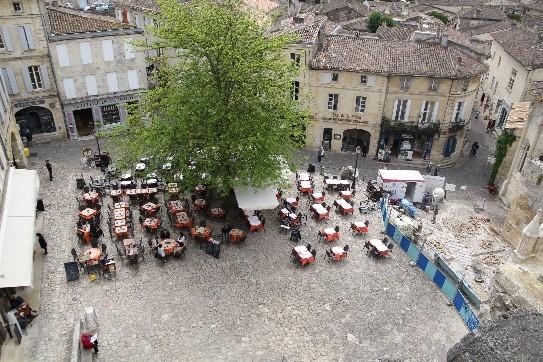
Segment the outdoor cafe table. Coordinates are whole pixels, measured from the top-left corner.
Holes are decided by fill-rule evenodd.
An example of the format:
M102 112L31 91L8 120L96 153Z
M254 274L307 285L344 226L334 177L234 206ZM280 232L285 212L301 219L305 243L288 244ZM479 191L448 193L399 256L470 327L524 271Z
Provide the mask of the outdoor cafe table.
M86 263L99 261L102 254L102 253L101 249L97 248L90 248L86 250L85 250L81 256L80 259L81 262L86 262Z
M118 209L114 209L113 211L114 219L117 220L125 219L127 216L129 212L129 210L122 208Z
M119 238L123 238L128 236L128 228L125 224L125 226L121 226L115 227L115 231L114 232L116 237Z
M225 214L224 210L222 208L216 207L218 208L212 208L210 211L210 216L213 218L220 218L224 216Z
M347 188L350 186L351 182L348 180L343 180L331 179L329 178L325 180L325 184L326 184L328 189L342 189Z
M114 225L115 227L126 226L126 222L123 218L122 220L114 220Z
M249 224L249 229L251 232L258 231L262 230L264 226L263 225L259 218L257 216L253 215L248 217L247 220Z
M369 242L370 246L371 245L373 249L377 251L379 255L383 257L388 255L389 251L388 247L384 244L382 240L378 239L373 239L369 240Z
M122 194L122 190L111 190L110 192L110 196L113 198L117 198L121 196Z
M305 193L312 193L312 187L310 182L308 181L301 181L300 183L299 190L300 192Z
M99 201L100 197L100 196L97 192L93 191L87 193L83 193L82 197L85 202L93 203L97 203Z
M348 214L353 214L354 210L354 208L348 202L343 199L337 199L335 202L335 203L340 209L340 211L343 215Z
M126 256L129 257L137 256L139 252L136 242L134 239L124 239L123 242L124 247Z
M166 255L174 254L173 253L177 245L176 241L172 239L165 239L159 242L163 245L163 247Z
M178 200L172 200L174 201L169 201L167 204L168 209L171 214L175 214L179 212L185 211L184 203L182 201Z
M322 220L327 218L329 217L329 213L327 209L322 206L322 205L317 203L312 205L311 208L314 212L315 214L318 218L318 220Z
M322 235L325 241L334 241L339 240L340 234L338 231L337 233L335 229L330 227L323 230L322 231Z
M198 185L195 187L195 191L198 193L204 192L206 189L207 188L203 185Z
M130 173L126 173L122 175L121 176L121 181L131 181L133 177L132 176Z
M147 214L151 214L154 213L158 211L158 205L154 203L150 202L147 203L142 205L140 208L143 212Z
M368 227L364 222L360 221L356 221L351 224L351 229L355 232L359 234L366 233L368 233Z
M129 203L125 202L116 202L118 203L114 203L114 209L129 209L130 207Z
M211 236L211 229L208 227L195 227L191 229L191 236L194 238L198 237L203 239L208 240Z
M352 191L348 190L346 191L340 191L340 196L345 200L349 200L353 198L353 196Z
M246 233L242 230L238 229L232 229L229 233L229 241L232 242L237 242L246 237Z
M94 209L90 208L87 208L81 211L80 210L80 215L83 219L88 220L92 219L97 213L98 212Z
M335 246L336 247L332 247L331 250L333 254L334 258L335 261L339 261L347 256L347 252L341 247Z
M201 210L199 209L204 209L206 205L206 201L203 199L197 199L194 201L194 205L195 209Z
M314 256L309 251L304 245L299 245L294 248L299 257L299 261L302 266L305 266L306 264L313 263L315 260Z
M167 185L167 189L176 189L178 188L178 184L176 183L168 183Z
M147 229L158 229L158 228L160 225L161 224L160 219L154 218L146 218L143 223L142 226Z
M298 179L301 181L310 181L310 179L311 179L309 174L305 172L302 172L298 174Z
M299 200L293 197L288 197L287 199L286 197L286 202L293 207L296 208L299 206Z
M179 228L183 228L192 227L193 223L192 219L188 216L187 212L183 211L176 213L175 227Z
M90 243L92 239L92 236L90 232L90 226L89 224L85 224L81 226L83 227L77 229L77 233L82 236L82 240L87 243Z
M324 196L322 192L315 192L311 195L314 202L319 204L323 202L324 202Z

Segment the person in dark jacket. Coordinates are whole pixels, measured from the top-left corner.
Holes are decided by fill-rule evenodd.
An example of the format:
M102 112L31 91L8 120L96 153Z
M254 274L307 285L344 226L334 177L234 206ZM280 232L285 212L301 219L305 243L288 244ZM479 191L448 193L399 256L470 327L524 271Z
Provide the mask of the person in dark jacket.
M52 166L49 160L47 159L45 164L48 172L49 174L50 181L53 181Z
M47 243L45 240L45 239L41 233L36 233L36 235L38 238L38 242L40 246L44 251L43 255L47 255L48 253L47 247Z

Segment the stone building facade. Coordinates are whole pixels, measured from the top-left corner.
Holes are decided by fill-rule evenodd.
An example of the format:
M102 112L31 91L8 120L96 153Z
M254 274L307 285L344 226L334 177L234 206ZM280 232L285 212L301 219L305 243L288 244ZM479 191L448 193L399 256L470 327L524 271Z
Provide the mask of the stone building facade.
M62 103L69 135L72 139L93 134L95 130L124 122L127 116L127 105L138 101L142 90L147 88L147 81L145 57L143 53L137 51L134 44L143 39L143 30L117 21L113 18L84 13L76 10L48 6L46 10L46 19L51 57Z
M512 246L516 247L522 236L522 229L531 221L538 210L543 208L543 82L534 82L530 89L530 98L533 102L531 111L525 125L506 179L500 191L500 198L509 208L502 230L502 235L510 242ZM543 257L543 242L539 242L536 252Z
M63 117L52 66L50 61L45 30L43 25L41 3L36 0L27 0L13 1L1 0L0 5L0 68L12 105L15 116L18 124L29 129L33 134L33 141L48 140L52 138L64 137L66 130L64 126Z

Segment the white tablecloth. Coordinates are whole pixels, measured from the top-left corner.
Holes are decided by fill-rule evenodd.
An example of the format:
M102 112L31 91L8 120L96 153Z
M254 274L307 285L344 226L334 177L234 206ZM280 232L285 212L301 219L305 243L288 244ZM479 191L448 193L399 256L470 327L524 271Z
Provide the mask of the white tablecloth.
M253 215L248 217L248 221L252 226L256 226L261 224L261 222L257 216Z
M324 228L324 233L328 235L336 234L334 233L336 232L334 228L326 228L325 230Z
M347 202L343 199L338 199L337 202L337 204L343 208L345 210L353 209L352 208L352 206Z
M335 254L341 254L345 251L344 250L342 247L334 246L336 247L332 247L332 252Z
M317 213L322 215L327 213L326 207L325 209L321 204L314 204L313 206L312 204L313 211L314 209Z
M146 165L143 163L140 163L136 164L135 168L137 171L141 171L145 169Z

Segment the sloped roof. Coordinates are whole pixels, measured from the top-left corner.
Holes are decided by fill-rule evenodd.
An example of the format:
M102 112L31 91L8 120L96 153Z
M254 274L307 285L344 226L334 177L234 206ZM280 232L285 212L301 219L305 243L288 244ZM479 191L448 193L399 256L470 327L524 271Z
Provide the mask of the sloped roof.
M135 29L136 27L121 22L111 17L107 17L59 7L46 7L46 11L49 22L49 31L50 35L59 35L68 34L87 33L100 32L116 30Z
M497 21L506 19L506 16L500 6L480 5L474 7L466 8L459 11L458 16L464 19L474 19L495 20Z
M511 22L506 20L502 20L504 21L495 22L490 24L477 27L469 29L469 34L473 36L476 35L486 34L502 30L508 29L512 27Z
M301 14L296 17L290 17L281 21L277 32L294 34L300 37L300 43L305 44L312 44L316 42L319 30L326 20L326 16L317 15L314 13L304 13L306 14Z
M505 129L520 129L524 128L524 126L528 118L531 108L531 102L516 102L512 104L512 105L507 118L506 122Z
M473 6L478 5L478 4L483 2L483 0L419 0L418 3L423 5L444 6Z
M321 50L316 55L311 65L312 69L356 71L394 75L424 76L442 78L468 78L480 75L487 69L486 65L474 58L451 46L443 47L438 44L409 41L386 41L342 35L328 35Z
M380 26L377 30L376 35L381 39L387 41L406 41L410 39L412 32L416 30L412 28L404 26L399 25L394 27Z
M537 34L523 27L516 26L509 29L492 33L493 39L502 46L507 53L527 68L531 68L535 69L543 67L543 43Z
M154 0L114 0L115 7L122 7L134 9L139 10L145 12L159 12L160 8L159 4Z

